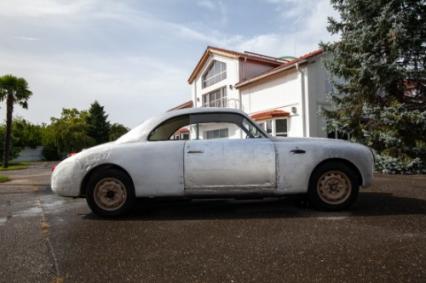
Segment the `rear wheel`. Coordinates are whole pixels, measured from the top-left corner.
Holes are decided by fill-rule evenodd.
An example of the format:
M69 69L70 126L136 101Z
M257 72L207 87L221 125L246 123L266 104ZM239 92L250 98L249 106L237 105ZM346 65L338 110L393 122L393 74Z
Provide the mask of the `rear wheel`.
M312 175L310 180L308 194L309 200L314 207L321 210L327 210L331 211L336 210L341 210L347 208L353 204L357 198L360 182L358 175L352 168L341 162L327 162L316 169Z
M112 168L102 170L102 169L95 172L90 178L87 184L87 188L86 199L89 206L96 215L104 217L111 217L123 215L129 211L132 207L135 199L133 184L128 175L123 171Z

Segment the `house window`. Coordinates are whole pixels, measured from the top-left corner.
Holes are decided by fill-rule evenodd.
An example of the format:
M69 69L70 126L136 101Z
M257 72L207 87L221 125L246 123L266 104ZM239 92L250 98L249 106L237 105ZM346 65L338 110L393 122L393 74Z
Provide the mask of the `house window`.
M202 77L202 87L205 88L225 79L226 79L226 64L222 62L214 60L210 65L205 72Z
M284 136L284 137L288 136L288 120L286 119L272 119L270 120L266 120L262 122L258 123L259 127L266 131L269 134L273 136Z
M222 129L210 130L205 132L205 139L211 139L226 138L229 136L228 129L229 128L224 128Z
M272 132L272 120L267 120L266 123L266 129L265 129L268 134L271 134Z
M189 140L189 133L185 133L181 135L181 139L184 140Z
M275 119L276 127L276 136L282 136L287 137L288 126L287 122L289 121L286 119L277 119L276 121Z
M226 92L226 86L222 88L218 89L203 95L202 98L202 106L205 107L227 107Z

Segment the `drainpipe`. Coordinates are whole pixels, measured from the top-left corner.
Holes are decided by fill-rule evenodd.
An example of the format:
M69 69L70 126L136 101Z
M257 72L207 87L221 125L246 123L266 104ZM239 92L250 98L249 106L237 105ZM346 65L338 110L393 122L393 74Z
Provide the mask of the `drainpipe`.
M241 70L240 75L239 81L245 80L246 78L246 74L247 66L246 68L247 61L247 57L244 57L244 61L241 65L242 72ZM242 100L242 98L241 89L236 89L238 90L239 98L239 110L243 111Z
M193 81L194 93L193 102L194 106L192 107L197 108L197 87L196 80Z
M307 121L306 108L305 89L305 76L304 72L300 69L299 63L296 63L296 68L299 73L300 73L301 77L301 82L302 100L302 123L303 133L303 137L305 137L307 136L306 132L307 125L306 127Z

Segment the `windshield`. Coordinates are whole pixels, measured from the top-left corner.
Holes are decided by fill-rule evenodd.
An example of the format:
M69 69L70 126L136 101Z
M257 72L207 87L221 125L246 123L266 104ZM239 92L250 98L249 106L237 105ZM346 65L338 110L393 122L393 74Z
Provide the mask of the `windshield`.
M125 143L136 142L141 140L141 138L146 131L147 125L149 124L149 120L147 120L140 125L134 128L116 140L117 143Z

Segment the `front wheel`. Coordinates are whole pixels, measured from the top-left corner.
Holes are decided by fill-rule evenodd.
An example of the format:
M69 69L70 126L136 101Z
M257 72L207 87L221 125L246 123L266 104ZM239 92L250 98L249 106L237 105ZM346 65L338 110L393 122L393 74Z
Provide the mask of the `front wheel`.
M102 169L95 172L90 178L87 185L86 199L89 206L96 215L104 217L111 217L123 215L129 211L132 207L135 199L133 184L127 174L120 170L112 168Z
M317 168L312 175L309 183L308 196L310 202L316 209L332 211L345 209L352 205L357 198L360 184L357 173L352 168L341 162L328 162Z

